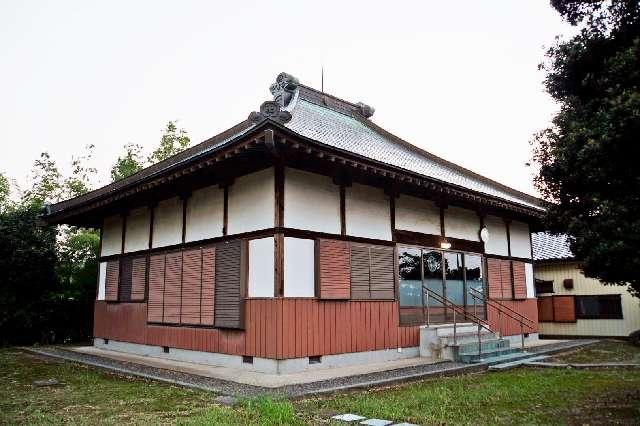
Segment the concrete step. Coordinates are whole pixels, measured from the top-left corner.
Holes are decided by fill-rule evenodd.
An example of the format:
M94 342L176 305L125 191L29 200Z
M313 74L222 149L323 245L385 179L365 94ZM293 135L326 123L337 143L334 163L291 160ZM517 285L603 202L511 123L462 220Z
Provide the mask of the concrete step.
M509 347L505 348L501 348L488 351L484 351L480 354L476 353L471 353L459 354L457 358L457 362L468 363L488 362L491 365L509 360L515 360L528 355L527 353L523 353L520 348L512 348Z
M470 323L458 323L456 327L456 331L458 334L465 333L470 333L477 332L477 325ZM453 324L447 324L445 325L441 325L432 327L436 329L436 333L438 337L445 336L453 335Z
M439 336L441 343L445 346L451 346L475 342L477 343L478 339L478 335L477 332L469 332L465 333L457 333L455 341L453 334L449 335ZM480 334L481 341L486 341L498 339L496 334L486 330Z
M489 370L494 371L503 371L533 362L538 362L543 360L550 357L549 356L541 355L536 356L535 354L531 353L531 357L521 358L514 361L503 362L489 366Z
M494 351L510 348L510 341L506 339L492 339L490 340L482 341L480 346L483 353L488 353ZM472 355L478 353L478 348L479 346L477 341L473 341L468 343L458 344L457 347L457 353L460 355L470 354Z

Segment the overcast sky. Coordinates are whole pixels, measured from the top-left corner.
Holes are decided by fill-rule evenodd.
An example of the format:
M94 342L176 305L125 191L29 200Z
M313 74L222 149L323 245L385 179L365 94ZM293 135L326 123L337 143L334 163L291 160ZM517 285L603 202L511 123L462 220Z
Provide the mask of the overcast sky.
M380 2L330 1L313 2L113 1L5 1L0 2L0 115L2 152L0 170L23 186L38 153L47 150L63 169L86 144L95 143L100 185L108 182L108 170L126 142L142 144L148 152L157 144L166 121L178 119L195 144L239 122L271 96L268 89L278 73L285 70L309 86L320 87L321 65L325 70L325 91L350 101L362 101L376 108L373 121L415 145L515 188L533 193L532 172L525 164L531 157L531 134L547 125L556 107L542 88L543 75L536 67L556 35L571 32L545 0L520 0Z

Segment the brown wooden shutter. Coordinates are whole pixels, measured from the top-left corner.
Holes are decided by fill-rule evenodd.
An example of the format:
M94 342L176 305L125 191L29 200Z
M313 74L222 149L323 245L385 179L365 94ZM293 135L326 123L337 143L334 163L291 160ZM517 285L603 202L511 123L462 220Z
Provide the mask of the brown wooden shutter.
M129 257L121 257L120 260L120 281L118 289L118 301L123 302L131 302L132 276L132 259Z
M214 325L214 309L215 287L215 247L207 247L202 249L202 263L201 312L201 325Z
M542 322L549 322L553 321L553 302L552 297L541 297L537 299L538 311L538 320Z
M514 299L526 299L527 297L526 283L525 270L525 263L518 261L513 261L513 279Z
M497 299L502 299L502 289L501 266L501 260L493 258L487 258L488 287L489 297Z
M119 279L120 265L118 260L113 261L107 261L105 284L105 300L110 301L117 301L118 297Z
M553 304L554 322L576 322L574 296L552 296Z
M370 249L370 297L373 299L394 299L395 295L395 253L393 247L372 246Z
M166 255L165 268L164 302L163 317L163 323L176 324L180 322L181 298L182 268L182 252L173 252Z
M216 247L215 262L215 287L214 310L214 323L216 327L242 329L244 326L244 283L245 275L243 266L245 265L244 258L246 249L242 241L233 241L226 243L220 244Z
M513 285L512 280L511 261L507 260L500 260L500 268L502 291L502 299L513 299Z
M159 254L150 256L149 263L149 290L147 308L147 318L148 322L154 322L158 323L163 321L163 305L164 295L165 273L165 254Z
M145 256L143 257L137 257L132 260L131 285L131 301L141 301L145 300L146 277L147 269L147 257Z
M201 314L200 310L201 298L202 272L202 250L199 248L184 251L182 261L181 317L181 323L195 325L199 325L201 321Z
M317 240L317 248L318 252L317 257L318 260L317 271L319 294L320 299L349 299L351 295L350 288L350 264L349 243L345 241L322 239Z
M350 254L351 272L351 298L358 300L370 299L371 295L370 290L370 251L368 246L356 244L351 244Z

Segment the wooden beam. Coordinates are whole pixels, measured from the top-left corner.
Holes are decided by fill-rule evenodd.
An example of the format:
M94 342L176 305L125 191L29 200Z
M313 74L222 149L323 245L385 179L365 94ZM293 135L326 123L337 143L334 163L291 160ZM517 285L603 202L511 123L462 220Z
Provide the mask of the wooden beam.
M223 190L223 223L222 232L223 236L227 236L228 232L228 207L229 189L229 185L224 185Z
M284 227L284 199L285 195L284 190L284 183L285 175L284 166L282 161L276 161L274 167L274 175L275 197L274 222L274 227Z
M278 233L274 235L274 293L275 297L284 297L284 233Z
M346 189L345 185L340 185L340 219L341 231L341 235L346 235L346 208L345 204L346 198Z

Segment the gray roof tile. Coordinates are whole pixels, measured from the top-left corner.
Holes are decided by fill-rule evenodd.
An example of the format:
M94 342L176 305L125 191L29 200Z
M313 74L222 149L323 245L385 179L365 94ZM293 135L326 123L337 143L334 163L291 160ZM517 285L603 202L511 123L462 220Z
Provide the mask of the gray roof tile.
M548 232L538 232L532 234L533 252L533 257L535 261L573 259L574 256L570 249L568 236L564 234L555 235Z

